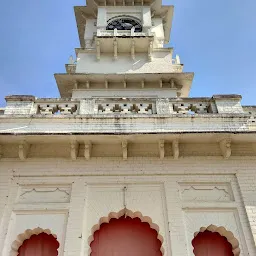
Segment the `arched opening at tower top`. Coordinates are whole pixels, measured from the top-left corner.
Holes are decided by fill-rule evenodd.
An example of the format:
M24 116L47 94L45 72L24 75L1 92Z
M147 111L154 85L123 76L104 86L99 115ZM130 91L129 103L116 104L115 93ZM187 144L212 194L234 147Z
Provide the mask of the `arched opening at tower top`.
M148 223L143 222L138 218L132 218L123 216L118 219L111 219L109 223L105 223L101 224L100 229L94 233L94 239L90 245L91 247L91 256L112 256L116 255L121 256L146 256L162 256L161 247L161 241L157 237L157 231L151 228Z

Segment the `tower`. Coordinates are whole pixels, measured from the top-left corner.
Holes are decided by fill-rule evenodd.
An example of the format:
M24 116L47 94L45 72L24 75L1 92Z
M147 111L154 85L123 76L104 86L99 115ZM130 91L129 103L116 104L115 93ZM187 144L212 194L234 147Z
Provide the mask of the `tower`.
M83 6L75 7L75 12L81 48L76 49L76 62L71 58L70 63L66 65L67 74L56 74L55 76L61 96L77 98L110 97L116 98L135 97L150 98L154 97L163 98L188 97L190 88L193 77L193 73L183 73L183 66L180 62L179 56L173 57L173 49L163 46L169 42L173 13L173 6L162 6L161 0L155 1L88 1L87 6ZM132 107L130 111L131 104L128 104L123 112L147 112L148 108L135 110L136 106ZM103 107L102 112L106 113L107 110ZM155 112L155 109L149 109L150 111Z
M162 0L87 0L87 6L74 7L81 47L76 50L76 58L70 57L64 74L55 74L61 98L40 98L30 95L6 95L6 107L0 110L0 254L4 256L29 256L33 255L66 256L192 256L196 254L203 256L246 256L254 256L256 252L255 244L256 200L255 172L256 160L256 106L241 106L241 96L235 94L190 98L189 93L194 73L184 73L179 56L173 56L173 49L164 46L169 42L174 6L162 6Z

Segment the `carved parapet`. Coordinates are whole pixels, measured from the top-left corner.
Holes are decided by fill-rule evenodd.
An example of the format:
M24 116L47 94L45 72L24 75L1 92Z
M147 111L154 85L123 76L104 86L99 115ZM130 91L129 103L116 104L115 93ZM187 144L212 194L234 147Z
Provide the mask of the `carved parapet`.
M219 142L221 153L224 159L228 159L231 155L232 151L231 150L231 139L227 138L228 139L224 139Z
M150 102L141 102L133 101L135 102L130 101L126 102L120 102L116 101L116 102L103 103L99 103L98 106L98 113L101 114L111 114L115 113L130 114L153 114L155 111L155 104Z
M53 98L51 102L47 99L48 100L44 100L44 102L38 102L37 105L37 114L46 115L50 116L51 115L57 114L64 115L68 115L77 114L77 111L79 107L79 105L77 102L67 101L61 101L56 99L54 103L54 99Z

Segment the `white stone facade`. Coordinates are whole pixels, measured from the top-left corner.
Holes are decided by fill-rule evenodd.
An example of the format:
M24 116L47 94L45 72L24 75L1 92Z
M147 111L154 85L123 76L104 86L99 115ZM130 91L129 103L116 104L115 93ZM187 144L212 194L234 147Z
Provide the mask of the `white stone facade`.
M20 245L33 234L44 232L54 235L60 244L58 256L90 256L90 245L95 231L112 218L118 218L125 214L133 218L138 217L157 231L163 256L193 256L192 240L197 233L206 230L215 231L226 237L232 245L235 256L256 256L256 106L241 106L241 95L214 95L210 98L188 98L194 73L183 73L183 67L178 56L173 60L172 49L163 48L163 44L169 41L173 6L162 6L160 0L131 1L125 0L115 0L115 6L102 0L88 1L88 6L75 7L81 49L76 50L77 58L66 65L67 74L54 74L62 98L44 99L26 95L6 96L6 107L0 110L0 256L15 256ZM108 23L118 17L131 17L142 26L141 31L129 30L107 30Z

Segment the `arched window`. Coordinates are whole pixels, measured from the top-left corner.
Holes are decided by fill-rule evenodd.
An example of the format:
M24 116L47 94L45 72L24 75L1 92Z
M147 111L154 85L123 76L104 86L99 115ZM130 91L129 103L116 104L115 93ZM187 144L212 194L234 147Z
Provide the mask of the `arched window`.
M219 233L206 230L207 231L201 232L193 239L192 244L194 248L194 255L197 256L234 256L234 254L232 250L232 245L228 242L226 237L220 235Z
M55 256L59 255L57 250L59 246L59 244L57 240L53 235L49 235L45 233L41 233L37 235L32 235L29 239L25 240L18 250L18 256Z
M107 30L115 30L113 29L122 30L130 30L134 27L135 28L135 32L142 32L142 27L140 23L131 17L119 17L112 20L108 23Z
M161 242L157 238L157 232L153 229L151 229L148 223L143 222L138 218L132 218L123 216L118 219L112 219L107 223L101 224L100 229L94 233L94 239L91 244L91 256L111 256L115 255L122 256L132 255L137 256L163 256L160 250L161 246Z

